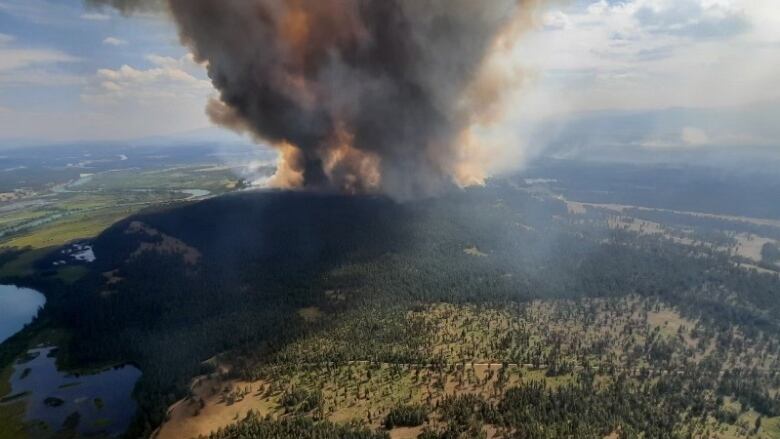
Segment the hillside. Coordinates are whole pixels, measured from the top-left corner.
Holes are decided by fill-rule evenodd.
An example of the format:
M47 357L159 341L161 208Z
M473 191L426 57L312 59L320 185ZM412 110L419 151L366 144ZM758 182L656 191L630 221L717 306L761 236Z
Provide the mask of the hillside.
M47 318L72 334L59 360L72 365L132 362L144 372L134 395L142 408L128 436L146 435L163 423L159 438L196 436L246 418L213 438L239 438L247 431L275 431L281 437L417 437L504 437L617 436L685 437L720 431L723 437L747 437L761 417L768 433L780 414L777 343L780 281L777 276L743 268L736 254L672 227L650 234L639 218L634 225L608 209L573 205L512 180L498 180L487 187L458 192L437 199L401 204L382 198L287 192L249 192L145 212L117 223L91 242L96 258L83 278L71 285L48 286Z

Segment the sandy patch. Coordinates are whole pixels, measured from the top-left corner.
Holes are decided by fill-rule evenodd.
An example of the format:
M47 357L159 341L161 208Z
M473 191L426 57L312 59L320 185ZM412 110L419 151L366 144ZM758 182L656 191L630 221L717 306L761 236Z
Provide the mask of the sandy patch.
M413 439L418 437L422 432L425 427L421 426L420 427L404 428L397 428L390 431L389 432L391 439Z
M119 276L118 277L119 270L113 270L111 271L102 273L102 275L106 280L106 285L109 286L117 284L123 281L125 279Z
M238 381L224 382L215 378L200 378L192 387L193 398L178 401L169 409L167 421L161 426L153 437L157 439L185 439L196 438L232 424L243 418L250 410L263 416L274 412L277 404L265 398L262 390L266 387L264 382L249 383ZM247 393L234 401L230 395L239 395Z
M324 293L327 298L333 302L342 302L346 300L347 298L346 294L343 292L335 290L328 290Z
M320 309L316 307L309 307L298 310L298 315L305 321L311 323L318 321L322 317L322 313Z
M756 262L762 262L762 250L764 245L768 243L777 244L776 240L755 235L742 233L735 236L735 238L738 242L736 249L737 254Z
M185 263L192 265L196 265L199 261L202 255L198 250L190 246L178 239L165 234L138 221L133 221L124 233L129 234L144 234L151 237L160 237L161 241L153 243L142 242L138 249L131 254L131 258L136 257L141 254L148 251L152 251L164 254L177 254L181 256Z
M664 309L658 312L652 311L647 313L647 319L648 323L651 327L660 328L662 332L669 336L675 337L680 334L687 346L692 348L696 346L697 342L690 335L690 330L696 326L696 322L687 319L683 317L675 311L670 309ZM681 332L679 328L683 328Z
M476 246L472 246L465 249L464 248L464 253L465 253L472 256L479 257L486 257L489 255L488 254L481 252Z

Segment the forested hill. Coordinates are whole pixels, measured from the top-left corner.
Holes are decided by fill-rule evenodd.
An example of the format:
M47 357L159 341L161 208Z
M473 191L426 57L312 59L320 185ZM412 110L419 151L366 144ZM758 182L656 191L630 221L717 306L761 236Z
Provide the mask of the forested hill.
M328 196L270 192L226 196L183 207L135 216L113 226L92 242L97 259L90 267L92 273L72 289L80 298L67 302L67 309L61 309L63 319L77 332L71 351L75 364L127 359L139 364L145 372L138 396L152 425L159 423L166 407L182 395L188 381L200 371L202 361L226 350L248 344L262 350L265 344L293 338L300 332L299 321L293 318L298 309L323 302L324 274L351 260L368 260L408 246L406 228L415 212L382 198Z
M191 378L211 367L203 361L226 351L253 353L245 358L269 357L297 338L338 323L340 316L355 308L405 309L433 303L502 303L541 298L616 297L631 295L662 298L699 318L714 322L749 322L749 326L776 333L780 308L778 278L739 270L725 255L703 248L696 250L664 240L593 225L602 218L597 212L573 218L562 201L521 190L507 181L484 188L462 191L436 199L400 204L382 197L355 197L287 192L249 192L134 216L111 227L92 243L97 260L89 266L90 274L66 290L68 300L54 302L51 317L73 332L67 358L77 365L131 360L142 368L143 377L136 394L143 410L132 434L148 433L162 421L166 407L185 395ZM393 341L402 336L375 327L373 335ZM300 311L313 308L328 318L308 319Z

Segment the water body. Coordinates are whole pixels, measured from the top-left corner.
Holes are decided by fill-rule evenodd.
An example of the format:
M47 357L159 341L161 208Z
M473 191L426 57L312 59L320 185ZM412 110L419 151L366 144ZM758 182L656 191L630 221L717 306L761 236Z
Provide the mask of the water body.
M11 285L0 285L0 343L4 341L23 328L25 324L31 322L46 301L44 295L32 289L21 288Z
M188 199L193 199L204 198L210 195L212 193L211 192L207 190L197 189L184 189L186 190L181 190L179 191L183 193L189 195Z
M27 407L25 420L31 422L44 422L47 426L47 431L58 431L67 423L75 430L85 436L102 434L117 438L127 430L136 412L137 406L132 397L132 391L141 373L136 367L124 366L105 370L99 373L87 375L75 375L63 373L57 369L53 347L30 350L25 357L16 362L11 379L12 390L10 395L20 395L12 401L25 401Z

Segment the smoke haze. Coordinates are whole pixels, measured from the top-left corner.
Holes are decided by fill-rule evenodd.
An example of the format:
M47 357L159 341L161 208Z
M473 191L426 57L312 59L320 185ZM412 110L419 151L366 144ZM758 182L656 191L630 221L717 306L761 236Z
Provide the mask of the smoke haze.
M271 183L278 187L311 187L356 192L384 192L401 199L431 194L453 183L460 185L479 184L505 157L495 151L520 147L510 130L504 129L504 106L509 90L522 84L523 76L509 61L512 43L530 24L537 1L513 0L387 0L377 1L349 0L87 0L93 6L112 6L125 13L155 9L166 10L177 24L182 41L205 67L220 96L207 104L207 112L214 122L271 144L280 151L278 171Z

